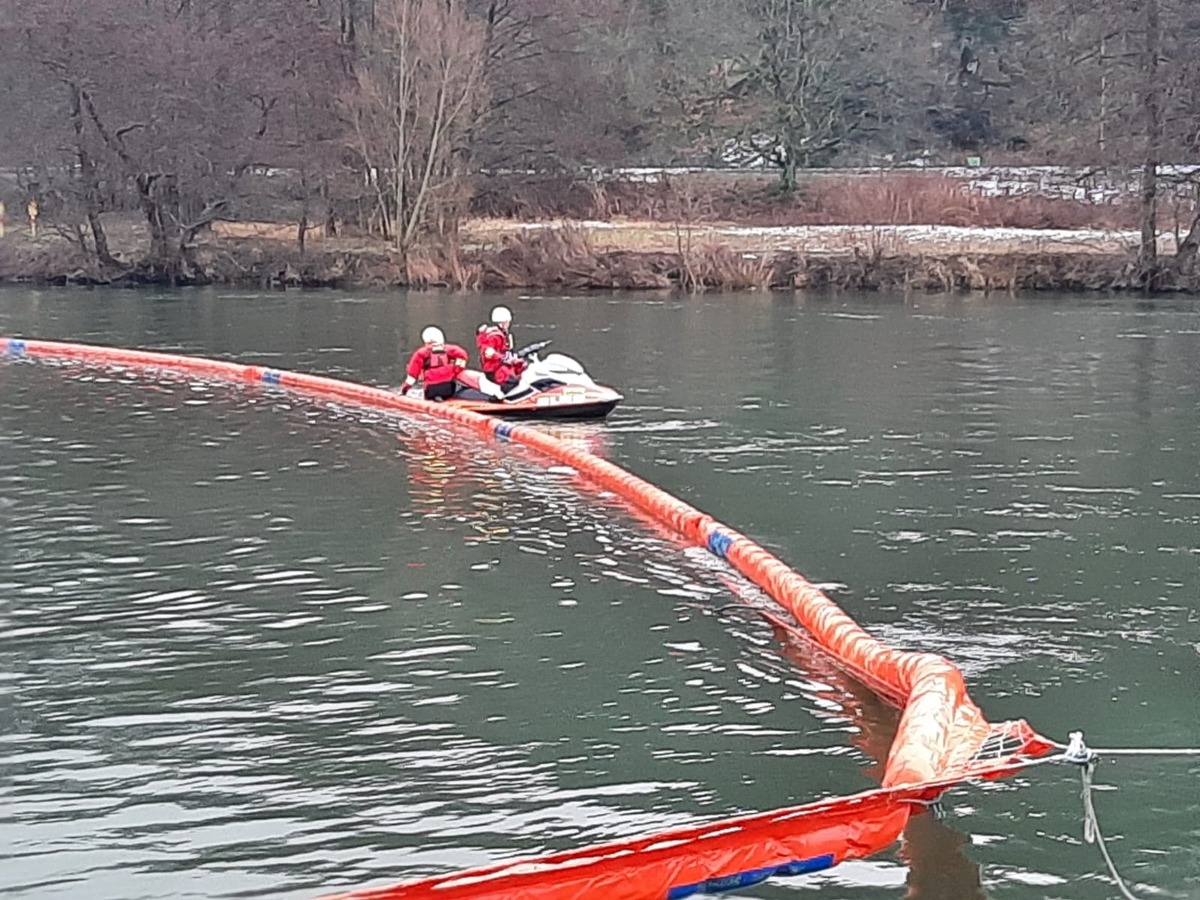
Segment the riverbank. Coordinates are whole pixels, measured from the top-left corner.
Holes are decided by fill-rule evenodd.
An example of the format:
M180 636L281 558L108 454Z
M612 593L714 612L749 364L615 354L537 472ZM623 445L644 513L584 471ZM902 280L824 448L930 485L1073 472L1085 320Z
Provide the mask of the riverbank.
M480 217L466 222L455 245L439 251L414 253L405 262L380 239L350 234L326 236L321 229L308 229L302 249L295 225L217 221L191 247L195 274L187 282L261 288L316 287L387 289L401 286L502 289L730 290L819 288L902 291L1120 291L1136 289L1134 264L1138 235L1133 231L1096 228L1033 228L938 225L745 225L730 223L679 224L617 217L607 221L557 219L533 222ZM11 230L0 244L0 282L130 286L149 282L135 262L149 244L136 219L106 221L114 256L129 265L101 267L68 238L43 232L36 240L22 230ZM1200 278L1169 276L1161 285L1168 290L1200 291ZM1174 254L1175 236L1164 234L1159 246L1164 255Z

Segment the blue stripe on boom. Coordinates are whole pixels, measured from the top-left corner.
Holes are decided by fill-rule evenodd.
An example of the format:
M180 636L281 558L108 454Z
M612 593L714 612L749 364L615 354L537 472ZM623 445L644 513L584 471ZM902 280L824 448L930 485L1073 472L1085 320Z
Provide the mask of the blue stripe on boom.
M280 384L281 374L278 370L265 369L262 373L261 379L264 383L277 385Z
M9 340L7 343L7 354L13 356L23 356L26 351L26 342L21 340Z
M732 537L720 529L714 529L708 540L708 550L724 559L732 542Z
M711 879L691 885L682 885L670 888L667 895L668 900L678 900L700 893L710 894L731 891L754 885L774 876L794 876L823 870L831 867L836 863L833 854L827 854L805 860L799 860L775 866L771 866Z
M833 854L824 854L824 855L805 860L801 860L779 866L775 873L780 876L794 876L823 870L834 866L836 862Z
M512 432L515 427L515 423L498 423L495 428L494 431L497 437L506 440L510 440Z

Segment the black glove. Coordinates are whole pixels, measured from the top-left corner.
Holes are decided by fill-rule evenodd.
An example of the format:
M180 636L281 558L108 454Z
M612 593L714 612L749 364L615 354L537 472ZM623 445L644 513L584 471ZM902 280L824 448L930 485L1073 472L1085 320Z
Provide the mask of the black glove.
M401 395L405 395L410 391L411 385L406 383L402 385L399 392Z

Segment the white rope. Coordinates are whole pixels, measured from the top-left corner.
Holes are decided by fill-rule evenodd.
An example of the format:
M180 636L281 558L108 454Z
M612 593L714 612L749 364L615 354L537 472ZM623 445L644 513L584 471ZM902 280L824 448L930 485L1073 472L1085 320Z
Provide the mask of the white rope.
M1084 809L1084 840L1099 847L1110 876L1125 900L1139 900L1122 879L1112 859L1102 834L1093 800L1092 776L1096 763L1103 756L1200 756L1200 748L1141 748L1095 749L1089 748L1084 741L1082 732L1071 732L1069 745L1053 744L1063 752L1038 761L1069 762L1080 766L1082 778L1082 797Z
M1128 887L1118 872L1105 843L1099 824L1092 797L1092 774L1095 763L1089 763L1081 767L1082 779L1082 796L1084 808L1084 839L1088 844L1095 843L1100 849L1111 877L1125 900L1141 900Z
M1102 756L1200 756L1200 748L1115 748L1101 749L1089 748L1083 741L1082 732L1071 732L1071 743L1066 745L1051 741L1052 745L1065 752L1057 756L1051 757L1051 761L1072 761L1081 764Z
M1093 752L1098 756L1200 756L1200 748L1122 748L1118 749L1094 749Z

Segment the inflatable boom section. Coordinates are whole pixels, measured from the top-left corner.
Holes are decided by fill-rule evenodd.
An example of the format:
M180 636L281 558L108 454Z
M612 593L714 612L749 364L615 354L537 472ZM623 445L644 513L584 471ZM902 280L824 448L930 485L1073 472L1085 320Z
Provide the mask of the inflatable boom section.
M518 444L567 466L690 541L720 557L773 598L842 669L903 710L880 789L847 797L661 833L653 836L342 895L342 900L412 900L416 898L575 898L591 892L607 898L682 898L696 893L736 889L771 877L815 871L883 850L898 838L911 814L955 784L972 777L999 777L1055 747L1021 720L992 725L969 698L962 673L941 656L896 650L873 638L815 586L745 536L616 465L529 426L403 396L392 391L316 375L198 357L71 343L0 338L0 356L67 361L157 375L170 374L267 386L342 404L446 421L485 437Z

